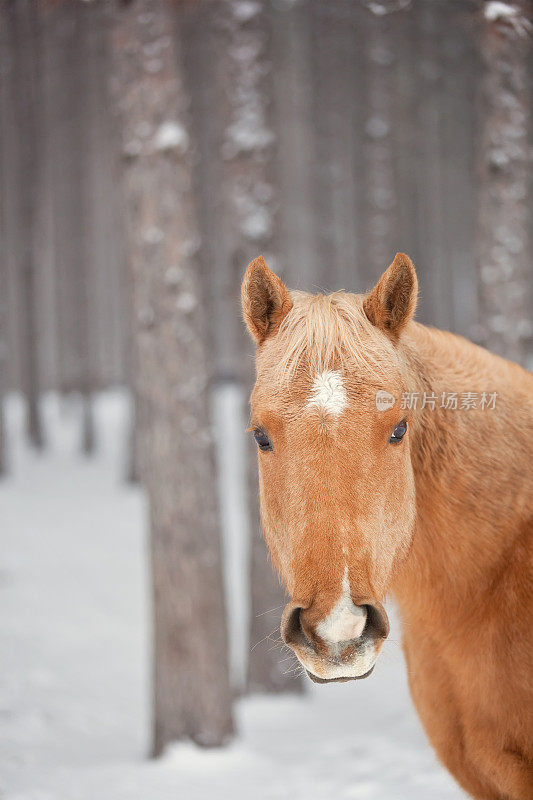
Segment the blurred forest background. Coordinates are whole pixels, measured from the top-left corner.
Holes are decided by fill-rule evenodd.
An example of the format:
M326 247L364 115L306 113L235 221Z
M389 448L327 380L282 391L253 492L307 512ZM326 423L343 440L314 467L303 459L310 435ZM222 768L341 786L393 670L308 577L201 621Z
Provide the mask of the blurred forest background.
M261 541L253 448L246 443L247 397L253 378L252 350L240 318L240 282L247 263L260 253L293 289L366 291L401 249L414 258L421 286L418 320L455 331L527 365L533 356L532 300L531 107L533 76L531 3L452 0L136 0L131 2L0 0L1 349L0 394L22 392L27 404L26 436L36 449L48 445L39 398L50 391L78 398L81 450L89 457L95 447L94 397L107 387L126 386L132 399L131 442L123 480L141 481L149 497L154 625L154 753L158 755L169 741L185 737L210 746L226 742L232 731L232 696L249 691L278 692L302 688L272 646L283 597ZM236 477L217 496L221 472ZM231 540L231 529L247 532L246 543ZM1 469L9 475L9 451L2 449ZM233 620L229 646L225 606Z

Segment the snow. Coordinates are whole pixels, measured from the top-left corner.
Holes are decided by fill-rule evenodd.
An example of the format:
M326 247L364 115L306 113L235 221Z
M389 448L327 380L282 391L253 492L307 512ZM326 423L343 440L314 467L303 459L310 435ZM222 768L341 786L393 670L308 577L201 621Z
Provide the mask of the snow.
M518 5L498 0L490 0L484 4L484 15L486 20L490 22L505 21L509 23L519 35L525 35L533 29L533 25L522 12Z
M261 10L261 4L252 0L240 0L240 2L232 3L232 10L236 17L241 22L246 22L259 14Z
M268 208L259 206L254 207L251 203L251 207L243 217L241 224L241 231L249 240L258 241L268 236L272 229L272 216Z
M498 19L514 17L518 14L518 8L510 3L500 2L497 0L491 0L485 3L484 10L485 18L490 21L494 21Z
M226 158L231 158L243 151L245 153L258 149L266 148L276 140L274 134L263 125L259 112L254 109L243 109L238 120L234 123L228 126L226 130L226 141L223 147L223 156Z
M176 300L176 308L184 313L191 313L195 309L197 305L197 301L195 295L190 292L182 292Z
M154 148L159 151L168 151L175 150L182 154L186 152L189 146L189 139L187 131L180 123L173 121L164 121L158 128L154 136Z
M332 798L364 800L457 800L464 796L437 762L426 742L409 699L397 624L372 677L364 681L320 687L310 685L305 697L248 698L236 704L237 737L226 750L202 750L188 743L175 744L159 762L145 759L149 736L149 605L145 501L140 490L124 484L124 443L127 438L128 401L120 392L100 395L96 403L98 454L86 460L79 456L79 403L48 397L44 405L48 447L41 456L22 444L22 404L12 397L7 405L10 476L0 482L2 545L0 556L0 683L0 796L5 800L147 800L229 798L233 800L328 800ZM225 411L233 396L228 392L219 400L220 411Z
M164 240L164 231L156 226L149 226L142 231L142 236L145 242L152 244L157 244Z
M247 567L249 556L249 542L250 532L247 515L248 499L246 476L246 461L247 435L243 421L247 412L247 398L241 385L233 381L221 382L213 396L212 417L217 436L218 501L222 523L226 605L228 610L229 660L233 687L238 694L244 689L247 670L247 632L249 628L249 606L242 599L249 596L249 578Z
M389 0L386 2L377 2L373 0L368 0L366 4L368 9L376 16L382 17L392 13L408 9L413 1L411 0L396 0L392 2Z

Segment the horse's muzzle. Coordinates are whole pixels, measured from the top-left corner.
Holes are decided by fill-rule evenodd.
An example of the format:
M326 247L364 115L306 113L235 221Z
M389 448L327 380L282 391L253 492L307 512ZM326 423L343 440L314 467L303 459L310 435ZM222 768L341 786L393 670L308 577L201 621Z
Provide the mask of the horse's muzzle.
M312 680L319 683L367 678L371 674L384 641L389 634L389 624L387 615L382 605L376 602L365 602L357 605L353 612L353 619L346 617L336 620L334 625L330 624L326 626L323 621L315 622L309 610L290 602L284 610L281 626L281 632L284 643L292 649Z

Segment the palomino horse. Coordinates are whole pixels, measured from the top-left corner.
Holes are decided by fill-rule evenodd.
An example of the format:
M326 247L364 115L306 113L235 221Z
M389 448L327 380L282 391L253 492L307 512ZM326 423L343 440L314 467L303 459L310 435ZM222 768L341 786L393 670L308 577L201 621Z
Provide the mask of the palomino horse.
M428 735L441 760L472 796L481 800L533 800L533 375L457 336L412 322L417 296L417 277L409 257L399 253L373 290L366 296L338 292L328 295L290 292L260 257L251 263L242 282L243 315L257 346L257 379L251 398L252 428L258 447L262 523L270 553L291 598L282 615L281 635L313 680L321 683L367 677L372 671L389 630L383 600L390 591L398 602L403 624L403 641L412 696Z

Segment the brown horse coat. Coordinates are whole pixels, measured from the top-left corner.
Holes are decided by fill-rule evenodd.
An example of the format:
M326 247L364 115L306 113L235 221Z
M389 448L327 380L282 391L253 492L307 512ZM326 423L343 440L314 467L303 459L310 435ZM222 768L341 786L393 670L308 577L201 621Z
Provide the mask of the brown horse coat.
M414 323L417 283L413 265L400 253L368 297L339 293L327 296L290 292L259 258L249 266L243 284L243 313L257 347L257 380L252 396L252 427L257 437L263 526L272 558L291 597L282 621L282 634L312 678L322 681L363 677L372 670L389 628L381 601L392 592L399 604L411 693L429 738L443 763L472 796L480 800L532 800L533 792L533 375L460 337ZM379 410L374 399L379 391L394 396L393 406ZM485 407L490 394L496 405Z

